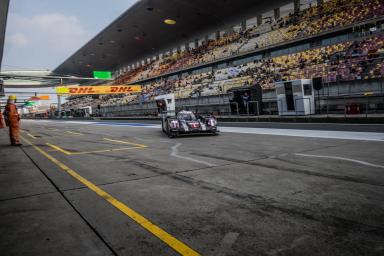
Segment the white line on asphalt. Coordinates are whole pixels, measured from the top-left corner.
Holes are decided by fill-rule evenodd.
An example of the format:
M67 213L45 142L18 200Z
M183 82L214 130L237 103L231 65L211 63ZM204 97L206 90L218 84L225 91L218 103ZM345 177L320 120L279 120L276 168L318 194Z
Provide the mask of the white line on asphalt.
M295 155L299 156L308 157L321 158L325 158L339 160L347 161L356 163L367 166L379 168L383 168L384 170L384 166L380 165L378 165L363 161L349 158L333 156L319 155L313 155L307 154L295 153Z
M370 124L346 123L334 123L330 122L324 123L316 123L318 122L311 123L293 122L292 123L288 122L250 122L248 123L263 124L267 124L286 125L327 125L346 126L384 126L384 124L376 123ZM222 121L219 123L226 124L238 124L242 122L234 122ZM246 124L249 122L243 122Z
M240 233L230 232L225 235L220 244L220 246L217 250L215 254L217 256L223 256L227 255L228 252L237 239Z
M366 132L357 132L335 131L313 130L282 129L262 128L256 128L234 127L220 127L220 132L237 133L249 134L270 135L286 136L315 138L334 139L354 140L373 141L377 141L384 142L384 133Z
M322 124L326 125L345 126L384 126L384 124L376 123L372 124L368 124L344 123L305 123L295 122L291 123L287 122L257 122L254 124L266 124L287 125L322 125ZM92 122L88 121L66 121L64 122L75 124L97 124L97 121ZM40 120L28 119L23 119L23 122L27 121L38 122L47 122L45 123L52 122L62 122L64 121L48 120L44 120L38 119ZM219 123L226 124L241 124L241 122L231 122L223 121ZM145 124L150 125L152 124L144 123L138 123L141 124ZM112 122L114 121L109 121L109 125ZM158 126L160 125L153 124L153 125ZM249 122L245 122L246 125Z
M362 132L340 131L314 130L287 129L263 128L234 127L233 127L219 127L221 132L248 134L271 135L301 137L312 138L335 139L353 140L364 141L375 141L384 142L384 133L370 132ZM130 124L124 125L124 123L117 124L105 123L90 122L76 121L67 121L68 123L77 124L101 125L112 126L120 126L138 128L153 128L158 129L162 127L159 125L139 126L140 124L139 122L137 126ZM46 122L51 122L47 120L47 121L43 120Z
M170 156L186 160L202 164L212 167L217 166L208 162L199 160L189 157L178 155L178 147L181 146L181 143L178 143L172 147L172 153L171 151Z

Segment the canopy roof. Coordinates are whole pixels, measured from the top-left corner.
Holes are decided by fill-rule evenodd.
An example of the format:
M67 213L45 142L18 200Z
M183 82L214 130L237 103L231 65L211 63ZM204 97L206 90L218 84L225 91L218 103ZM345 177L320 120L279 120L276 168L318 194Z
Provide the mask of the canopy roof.
M4 43L6 27L8 11L9 4L9 0L1 0L0 3L0 68L1 70L2 59L3 55Z
M266 1L258 0L154 0L140 0L91 40L54 70L56 74L84 76L91 76L93 70L107 70L112 71L123 66L156 54L181 44L192 42L210 32L220 29L228 28L245 20L293 1L283 0L272 0ZM176 24L171 25L164 23L166 19L175 20Z

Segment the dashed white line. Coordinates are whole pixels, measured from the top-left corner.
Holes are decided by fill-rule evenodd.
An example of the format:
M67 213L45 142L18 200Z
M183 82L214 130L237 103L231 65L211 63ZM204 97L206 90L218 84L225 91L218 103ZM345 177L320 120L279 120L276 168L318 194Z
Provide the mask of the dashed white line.
M336 139L352 140L367 141L377 141L384 142L384 133L368 132L360 132L338 131L312 130L283 129L267 128L257 128L235 127L220 127L220 132L237 133L248 134L271 135L285 136L302 137L313 138Z
M203 161L189 157L185 156L178 155L178 147L181 146L181 143L178 143L172 147L172 153L171 151L170 156L194 162L206 165L207 166L212 167L217 166L213 164L205 161Z

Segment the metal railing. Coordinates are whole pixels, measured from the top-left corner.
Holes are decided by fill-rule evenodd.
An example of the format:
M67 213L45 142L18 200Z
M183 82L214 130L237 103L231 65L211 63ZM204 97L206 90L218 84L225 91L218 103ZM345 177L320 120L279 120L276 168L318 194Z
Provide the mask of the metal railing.
M238 102L230 102L229 104L230 112L231 116L232 114L232 110L231 106L234 105L236 106L236 112L238 117L240 115L239 110L239 106Z
M384 118L384 94L378 94L377 95L369 93L365 95L353 96L344 96L339 98L331 97L327 97L320 99L326 104L322 104L322 109L326 108L326 116L328 117L332 115L340 115L346 119L354 117L363 117L368 118L373 116L382 115ZM333 104L329 102L332 100Z
M319 106L319 116L330 117L335 116L347 118L350 117L368 117L376 115L384 115L384 94L378 93L369 93L365 95L360 94L340 96L323 96L315 99L316 106ZM176 107L177 110L186 109L196 111L200 113L216 113L223 116L232 115L249 117L261 114L261 102L255 101L250 101L242 113L238 102L221 102L212 100L208 105L208 100L200 100L199 102L191 100L181 101ZM157 107L152 104L146 104L142 106L138 104L134 105L109 107L100 109L103 116L142 116L155 115L157 112ZM307 98L298 98L294 100L296 114L308 114L313 117L313 99ZM278 108L282 109L283 102L280 100L269 100L270 105L269 112L271 117L275 113L279 113ZM347 107L358 105L358 111L354 112L347 111ZM305 104L310 111L300 110L297 107ZM302 103L298 103L301 99Z
M247 115L250 116L249 107L250 104L254 104L255 102L256 109L255 113L258 117L260 114L260 112L259 101L248 101L246 106L247 110Z

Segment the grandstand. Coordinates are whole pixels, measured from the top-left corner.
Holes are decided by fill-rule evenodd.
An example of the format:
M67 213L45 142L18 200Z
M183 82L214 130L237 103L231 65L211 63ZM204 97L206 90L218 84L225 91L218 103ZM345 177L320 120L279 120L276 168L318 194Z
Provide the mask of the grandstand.
M100 67L113 70L116 84L140 84L144 87L141 95L124 95L77 98L69 101L63 107L68 110L86 106L101 108L100 114L109 116L129 115L133 112L124 110L150 109L154 98L159 94L174 93L179 102L178 107L183 109L184 99L201 98L200 102L210 102L212 106L206 107L205 111L224 114L230 112L228 89L258 85L263 88L264 99L263 103L270 106L271 114L277 109L274 88L275 82L321 77L325 87L318 92L320 104L334 99L333 110L342 109L346 107L337 103L340 97L364 95L368 90L381 97L383 92L381 82L384 72L383 60L384 48L383 26L384 10L384 2L379 0L354 0L302 1L287 2L279 1L263 7L258 11L246 0L241 5L233 7L239 10L236 16L225 8L218 18L230 20L237 25L225 26L220 22L207 20L206 24L197 24L195 30L189 33L201 35L194 40L188 42L184 37L176 39L171 37L177 44L165 40L160 46L157 42L146 39L156 32L143 30L141 36L135 37L133 44L130 40L115 41L110 38L112 33L121 33L123 20L129 20L133 14L132 8L56 69L56 73L69 72L86 75L90 67ZM117 45L135 49L136 55L120 55L115 59L103 54L106 64L94 59L95 42L103 48L105 40L109 42L107 47L118 54ZM153 13L151 1L135 5L139 14L142 10ZM85 59L89 57L88 70L83 67L84 61L79 61L81 53ZM383 107L378 97L370 103L376 103L375 111ZM205 3L207 13L214 8L209 1ZM174 32L179 33L181 29L193 29L176 23L180 27ZM137 115L150 113L147 111L135 111ZM331 107L320 105L319 110L327 108ZM159 47L166 50L157 51ZM137 104L144 107L140 109Z

